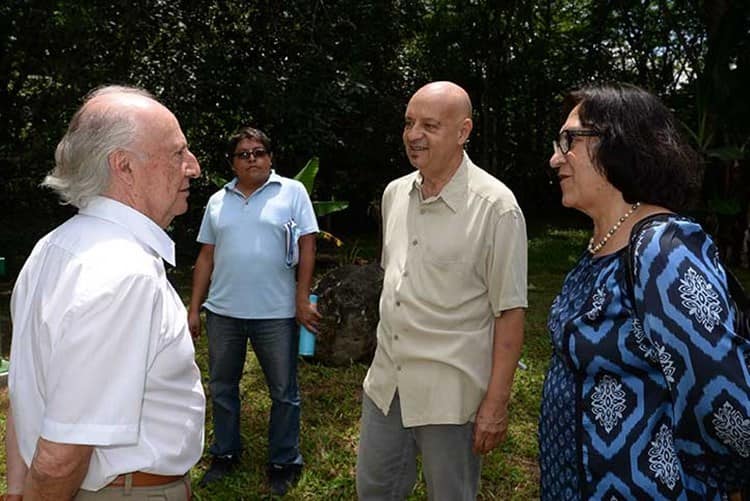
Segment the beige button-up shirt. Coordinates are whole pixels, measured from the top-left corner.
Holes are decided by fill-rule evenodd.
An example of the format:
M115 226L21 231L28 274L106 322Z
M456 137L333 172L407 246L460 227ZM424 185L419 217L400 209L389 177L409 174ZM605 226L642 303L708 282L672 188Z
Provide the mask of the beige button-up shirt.
M464 152L462 164L438 196L422 200L421 175L416 171L390 183L383 194L382 209L384 241L381 265L386 272L380 302L380 320L377 332L377 350L363 385L365 392L386 415L395 393L399 392L403 426L408 427L435 424L462 424L472 420L485 394L491 371L495 319L505 310L527 306L527 245L525 221L513 194L503 183L475 165Z

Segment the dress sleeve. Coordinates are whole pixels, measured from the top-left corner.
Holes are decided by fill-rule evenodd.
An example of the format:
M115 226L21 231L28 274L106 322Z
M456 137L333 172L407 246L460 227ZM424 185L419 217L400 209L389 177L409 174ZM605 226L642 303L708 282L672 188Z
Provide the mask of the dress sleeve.
M63 320L60 334L47 368L46 386L43 390L47 401L41 435L46 439L57 442L101 446L133 444L137 442L149 356L160 333L163 310L163 298L153 277L137 275L126 277L103 292L85 294L70 307Z
M734 311L730 305L725 276L715 245L698 224L685 220L674 220L647 227L635 242L634 263L634 292L635 307L646 338L653 345L671 402L666 412L671 414L673 447L683 467L708 483L728 490L745 482L750 468L750 348L747 341L733 332Z

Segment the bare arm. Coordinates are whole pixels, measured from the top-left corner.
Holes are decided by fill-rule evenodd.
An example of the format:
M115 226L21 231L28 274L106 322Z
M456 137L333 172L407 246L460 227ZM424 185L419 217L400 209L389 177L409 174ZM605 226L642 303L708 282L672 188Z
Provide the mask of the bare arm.
M23 501L50 500L68 500L73 498L78 490L88 470L91 455L94 447L86 445L66 444L52 442L39 438L33 460L26 476Z
M191 335L194 339L200 336L201 331L200 308L207 295L214 264L214 254L215 246L211 244L203 244L198 256L194 267L192 289L190 304L188 310L188 322Z
M474 440L473 449L476 454L486 454L492 450L505 439L508 425L508 414L507 407L510 397L515 370L521 353L525 312L522 307L504 311L500 317L495 318L494 327L494 337L491 374L486 395L480 405L476 415L474 427Z
M24 484L28 469L21 455L15 430L14 420L11 406L9 406L7 414L5 443L6 449L6 473L7 493L6 500L21 499L10 496L23 494Z
M318 333L318 322L321 316L318 312L316 306L310 303L309 299L315 262L316 244L316 233L310 233L299 238L299 260L297 272L296 301L296 316L298 322L312 332Z

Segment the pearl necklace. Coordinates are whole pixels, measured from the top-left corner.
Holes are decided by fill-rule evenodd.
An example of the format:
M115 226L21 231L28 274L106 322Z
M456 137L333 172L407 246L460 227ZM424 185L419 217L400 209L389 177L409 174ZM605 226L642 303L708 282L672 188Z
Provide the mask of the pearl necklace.
M638 202L633 204L627 212L619 218L617 222L612 226L599 243L595 245L593 244L594 240L593 236L590 238L587 249L590 254L593 255L600 251L605 246L608 241L619 229L624 221L628 219L638 208L641 204Z

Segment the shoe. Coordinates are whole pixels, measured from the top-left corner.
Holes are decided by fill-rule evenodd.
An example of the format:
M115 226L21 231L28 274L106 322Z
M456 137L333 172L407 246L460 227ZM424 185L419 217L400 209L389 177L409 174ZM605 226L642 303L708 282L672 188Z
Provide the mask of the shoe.
M272 494L282 496L286 494L290 487L294 486L300 480L302 469L302 465L295 464L285 465L272 464L268 468L268 479Z
M234 470L239 463L239 457L235 455L227 455L225 456L214 456L210 466L200 481L198 486L204 487L223 478Z

